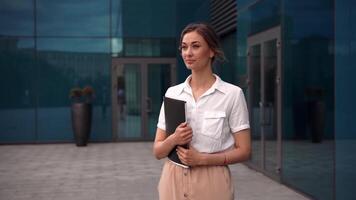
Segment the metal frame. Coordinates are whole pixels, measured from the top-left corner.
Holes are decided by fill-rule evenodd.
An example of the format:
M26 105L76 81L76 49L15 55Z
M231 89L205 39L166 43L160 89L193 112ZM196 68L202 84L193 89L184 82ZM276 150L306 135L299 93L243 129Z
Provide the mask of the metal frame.
M175 85L177 80L176 77L176 58L153 58L133 57L128 58L113 58L111 68L111 81L112 115L112 137L114 142L129 141L149 141L149 136L146 131L148 128L148 120L147 109L148 101L147 103L148 87L147 89L148 83L148 64L169 64L171 68L171 85ZM141 133L141 137L136 139L119 138L117 135L118 131L117 120L118 122L118 114L116 113L117 109L117 102L116 93L117 83L116 84L117 68L118 66L122 66L125 64L139 64L141 71L141 128L142 126Z
M282 82L281 49L281 27L277 26L262 32L249 36L247 40L248 51L249 51L251 47L255 45L260 45L261 47L260 66L261 64L261 83L260 116L264 116L265 114L264 105L262 105L265 101L265 96L264 92L265 88L264 59L264 42L276 39L277 51L277 78L276 76L277 96L276 102L277 110L277 128L276 126L277 134L277 155L276 159L277 159L276 173L272 173L266 170L265 165L266 158L265 145L265 134L264 129L265 128L261 127L261 165L257 166L252 163L248 163L249 166L258 170L262 172L272 178L278 181L281 181L282 159ZM247 59L248 69L249 83L252 76L250 67L250 58ZM250 106L252 100L249 94L248 101ZM251 54L248 52L248 56ZM250 85L248 88L250 89Z

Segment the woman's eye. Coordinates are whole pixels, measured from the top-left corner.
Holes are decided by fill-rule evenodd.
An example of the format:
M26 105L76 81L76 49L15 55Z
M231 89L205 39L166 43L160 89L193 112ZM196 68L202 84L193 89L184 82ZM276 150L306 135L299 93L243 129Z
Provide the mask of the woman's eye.
M193 45L192 47L195 49L199 48L201 46L199 45Z
M181 49L182 50L184 51L187 50L187 46L182 46Z

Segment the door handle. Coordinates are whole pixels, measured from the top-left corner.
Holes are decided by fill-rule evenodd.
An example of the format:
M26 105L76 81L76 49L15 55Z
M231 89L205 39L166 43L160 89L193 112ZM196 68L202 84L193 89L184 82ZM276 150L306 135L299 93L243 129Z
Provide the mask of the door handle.
M271 125L273 108L273 104L270 102L266 103L262 102L259 102L260 110L260 124L264 126Z
M148 113L152 112L152 99L150 97L146 97L146 112Z
M269 103L266 103L266 108L268 108L268 111L267 116L268 116L265 122L265 125L270 125L272 124L272 120L273 104L271 102L267 102Z
M264 116L264 103L260 101L259 103L260 113L260 125L263 126L265 124L264 119L265 121Z

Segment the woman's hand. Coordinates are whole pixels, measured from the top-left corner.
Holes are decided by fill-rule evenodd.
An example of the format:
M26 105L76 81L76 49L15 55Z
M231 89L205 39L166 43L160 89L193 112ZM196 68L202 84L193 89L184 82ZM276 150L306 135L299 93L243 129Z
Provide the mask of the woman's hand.
M184 145L189 143L190 142L191 142L193 135L191 127L186 123L188 122L183 122L185 123L181 123L176 129L173 135L174 139L176 145Z
M183 164L190 166L195 166L202 165L202 153L199 152L191 146L190 147L189 149L186 149L182 147L178 147L177 149L177 153L179 157Z

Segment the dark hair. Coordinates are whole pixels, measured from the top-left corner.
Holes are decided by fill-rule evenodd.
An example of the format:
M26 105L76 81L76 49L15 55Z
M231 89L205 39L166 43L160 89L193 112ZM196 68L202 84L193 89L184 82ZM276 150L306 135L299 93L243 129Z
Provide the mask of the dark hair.
M215 56L212 58L212 62L216 59L223 61L225 60L224 52L221 49L218 37L214 29L209 25L205 23L191 23L186 26L181 33L180 39L179 50L181 50L182 41L185 34L195 31L201 36L202 36L207 43L210 49L214 52Z

